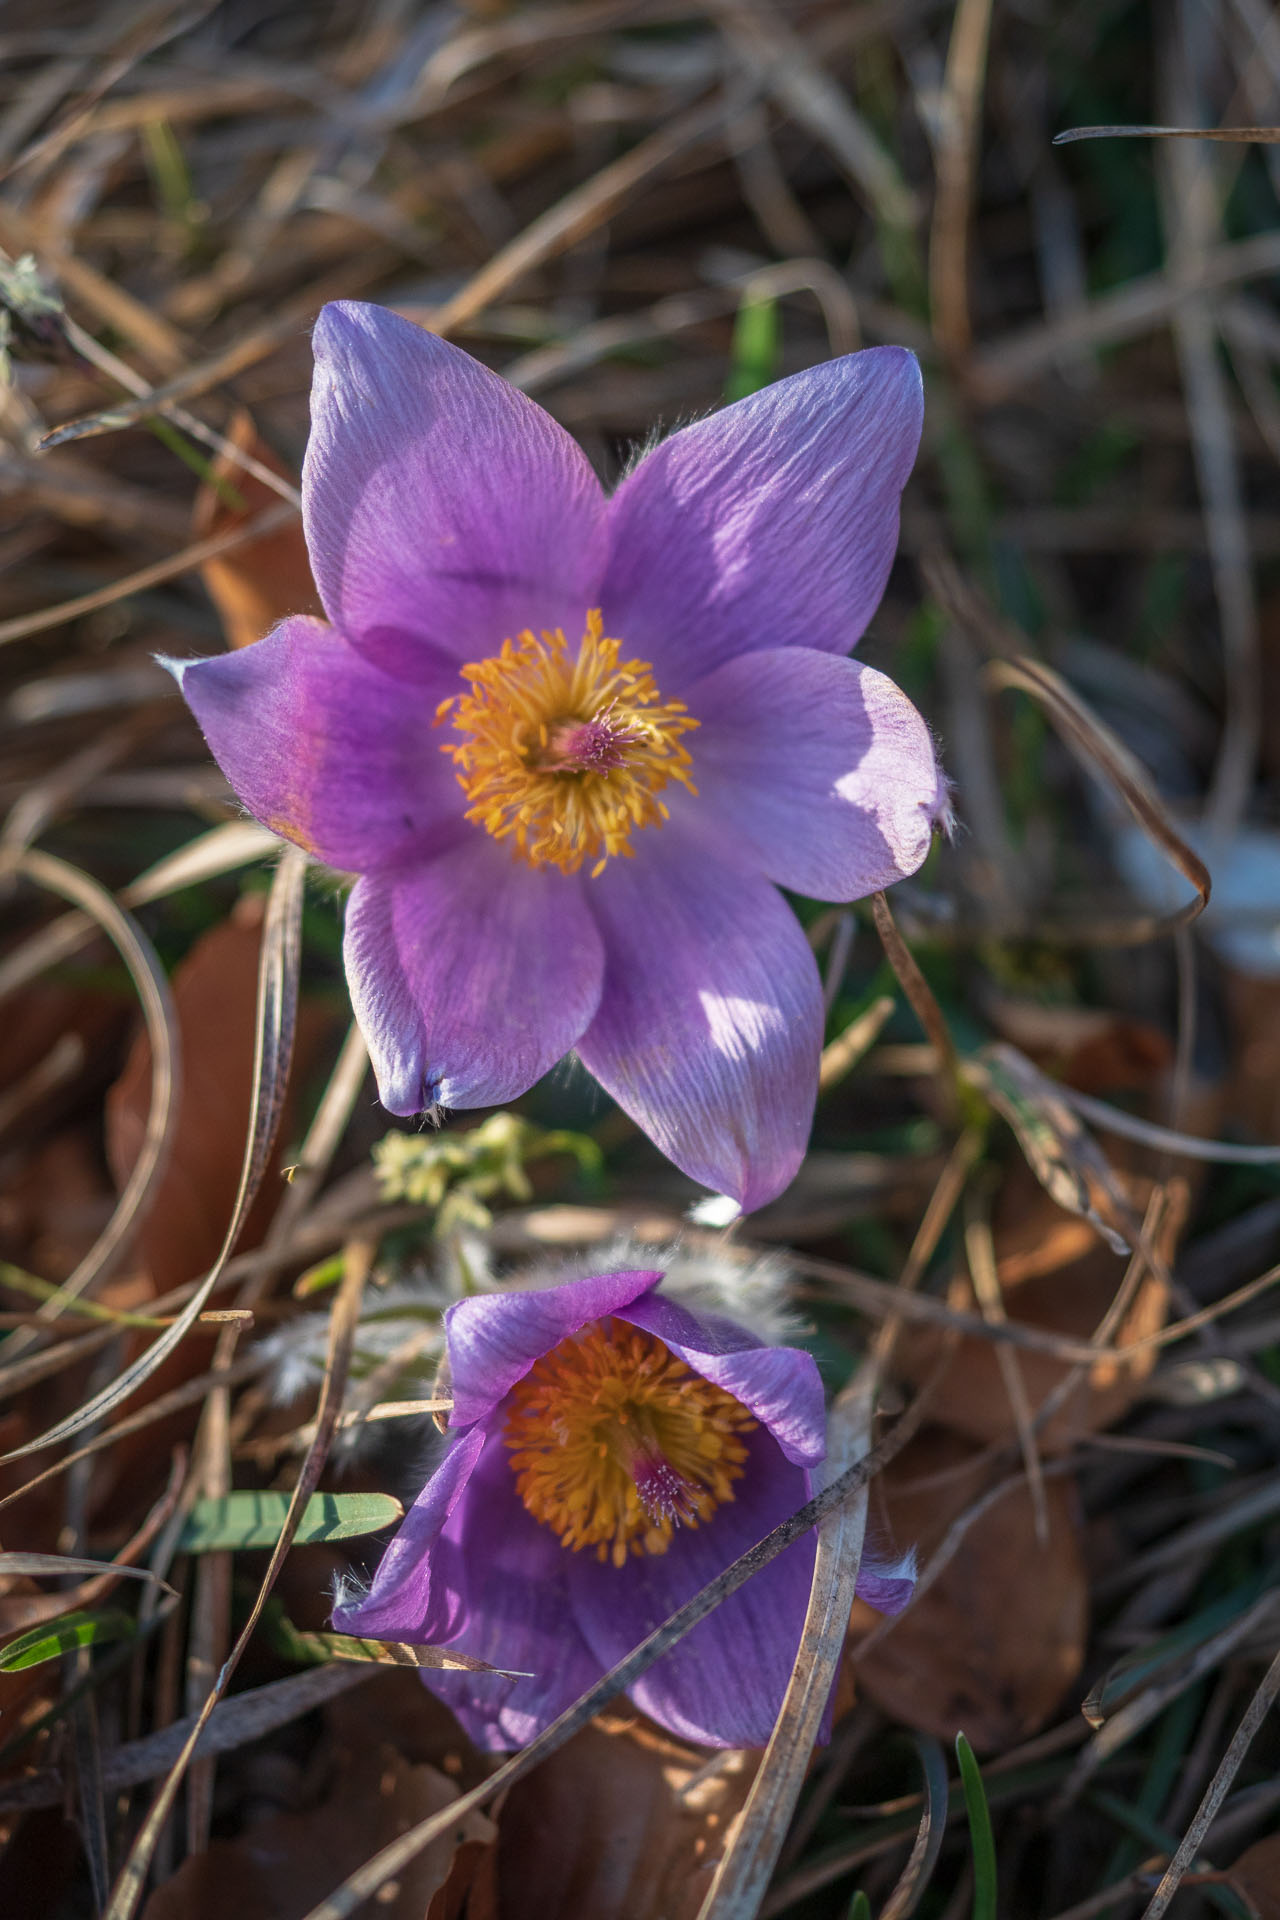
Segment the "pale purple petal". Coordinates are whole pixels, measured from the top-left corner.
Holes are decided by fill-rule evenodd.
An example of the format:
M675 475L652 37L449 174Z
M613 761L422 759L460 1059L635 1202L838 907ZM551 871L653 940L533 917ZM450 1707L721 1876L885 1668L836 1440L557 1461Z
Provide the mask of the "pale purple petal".
M687 692L687 703L701 724L690 738L700 802L773 881L816 899L844 901L861 898L916 871L928 853L935 825L947 809L947 789L927 726L913 705L885 675L852 660L797 647L758 651L727 662Z
M792 1180L805 1150L815 1099L823 1019L817 967L795 916L770 883L734 867L686 830L674 817L650 836L634 860L613 860L586 891L606 945L605 983L598 1013L577 1046L582 1062L668 1157L688 1175L752 1210L776 1196Z
M916 1554L912 1550L894 1560L882 1559L865 1544L856 1585L857 1597L888 1616L896 1616L905 1610L913 1595L918 1577Z
M500 1430L488 1435L463 1501L454 1509L436 1553L447 1550L457 1571L460 1596L450 1646L524 1678L432 1670L423 1672L427 1686L450 1706L475 1744L488 1749L524 1746L600 1678L601 1669L574 1621L567 1597L567 1553L554 1532L532 1519L519 1497ZM485 1433L477 1427L467 1438Z
M754 1344L740 1328L741 1343L729 1348L722 1334L725 1322L703 1323L678 1303L653 1292L618 1312L618 1317L656 1336L695 1372L733 1396L772 1433L788 1462L810 1468L826 1458L826 1417L822 1383L814 1357L801 1349Z
M628 651L653 663L664 695L680 692L723 661L747 651L790 645L844 654L856 643L882 596L897 545L900 495L915 458L922 422L922 386L915 358L902 348L881 347L850 355L787 378L672 436L647 455L619 489L610 506L610 555L602 598L606 631L625 635Z
M358 302L326 305L315 326L311 432L303 475L304 525L313 570L325 609L361 651L397 675L416 678L424 646L462 663L488 657L524 628L562 627L571 642L581 634L586 609L595 604L603 551L604 494L583 452L549 415L467 354L386 309Z
M427 1482L382 1557L369 1596L356 1605L335 1608L334 1623L338 1631L363 1637L441 1645L457 1628L463 1608L464 1569L454 1540L442 1543L441 1534L467 1491L484 1443L484 1431L477 1427L450 1445L439 1467Z
M344 951L353 1006L371 1053L382 1103L393 1113L408 1115L433 1107L460 1108L503 1103L521 1095L571 1048L593 1016L600 997L603 959L601 942L577 879L531 869L483 833L474 831L425 866L359 880L348 905Z
M583 1327L625 1309L660 1283L662 1272L626 1270L587 1277L550 1288L521 1289L472 1296L449 1308L445 1320L453 1403L450 1424L454 1428L487 1418L502 1398L542 1356Z
M432 747L431 728L436 698L444 697L456 675L438 676L438 693L407 689L363 660L332 627L307 615L282 621L266 638L244 649L199 661L163 660L175 675L215 758L243 804L264 824L342 870L368 870L426 856L464 832L463 803L451 763Z
M755 1746L767 1742L798 1650L811 1584L815 1542L812 1531L785 1550L721 1605L629 1689L633 1702L675 1735L714 1746ZM574 1616L599 1666L608 1669L809 1497L808 1474L787 1462L767 1432L755 1430L743 1478L735 1483L735 1500L720 1507L706 1526L679 1529L666 1554L633 1556L620 1569L582 1552L571 1557L567 1582Z

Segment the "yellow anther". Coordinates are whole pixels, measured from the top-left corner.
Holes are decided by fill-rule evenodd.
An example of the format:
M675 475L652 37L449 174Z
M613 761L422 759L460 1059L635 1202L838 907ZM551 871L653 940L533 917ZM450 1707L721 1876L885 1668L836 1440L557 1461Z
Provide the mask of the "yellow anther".
M663 823L669 810L655 797L671 779L696 792L689 774L690 757L680 738L699 724L679 701L662 701L647 662L619 659L622 642L604 636L601 611L592 609L576 656L572 656L561 630L506 640L498 654L460 669L468 690L439 704L436 720L450 719L459 740L444 743L469 804L466 816L499 840L509 840L531 866L551 865L572 874L590 859L593 878L613 855L630 856L632 830Z
M742 1476L748 1451L744 1438L758 1423L741 1403L691 1370L657 1338L612 1318L568 1339L544 1356L512 1391L505 1435L518 1491L528 1511L574 1551L591 1546L599 1559L622 1567L630 1554L665 1553L676 1526L704 1524L722 1503L733 1500L733 1483Z

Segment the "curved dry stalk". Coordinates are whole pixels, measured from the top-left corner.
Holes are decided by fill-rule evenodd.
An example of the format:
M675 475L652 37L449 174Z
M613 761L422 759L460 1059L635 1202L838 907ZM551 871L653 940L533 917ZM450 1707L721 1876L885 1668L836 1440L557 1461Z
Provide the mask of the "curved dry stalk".
M317 1433L300 1471L281 1530L253 1606L139 1832L115 1886L103 1920L131 1920L142 1895L156 1849L197 1746L252 1637L310 1498L318 1485L338 1419L359 1322L360 1303L376 1250L373 1242L352 1242L348 1249L345 1275L332 1311L324 1380L317 1416Z
M151 1048L151 1092L145 1133L139 1156L106 1227L63 1285L37 1310L37 1323L46 1324L57 1318L63 1307L105 1276L124 1249L154 1195L171 1143L176 1120L180 1051L177 1025L166 976L152 945L136 922L96 880L71 864L41 851L29 850L16 856L10 869L76 905L111 939L121 956L138 991ZM6 1342L6 1359L19 1357L37 1338L36 1327L16 1330Z
M282 1110L293 1043L297 996L302 901L307 859L298 849L287 848L274 879L263 929L259 977L258 1020L249 1131L239 1188L228 1229L217 1260L177 1319L137 1361L74 1413L43 1434L3 1457L9 1460L19 1458L85 1430L130 1396L186 1337L216 1286L266 1171Z
M697 1920L749 1920L755 1915L785 1838L841 1659L861 1561L867 1516L868 1487L866 1483L819 1528L809 1601L795 1663L771 1735L739 1821L700 1908ZM824 1484L830 1484L868 1451L878 1371L870 1362L833 1405L828 1424L828 1458L824 1466Z

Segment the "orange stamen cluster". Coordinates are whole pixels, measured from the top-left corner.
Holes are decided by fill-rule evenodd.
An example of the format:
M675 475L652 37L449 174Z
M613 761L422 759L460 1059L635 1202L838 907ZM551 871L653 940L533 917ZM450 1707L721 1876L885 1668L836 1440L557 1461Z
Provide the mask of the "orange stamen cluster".
M622 1567L630 1554L665 1553L677 1525L697 1526L733 1497L733 1483L742 1475L748 1451L742 1437L758 1424L738 1400L696 1374L655 1337L610 1318L560 1343L512 1390L505 1437L519 1494L532 1517L553 1529L568 1549L594 1548L598 1559Z
M689 776L690 758L679 737L698 726L680 701L662 702L647 662L620 659L621 641L604 636L601 612L592 610L576 656L572 656L561 630L506 639L499 654L460 669L469 691L440 703L436 722L449 716L461 742L445 744L469 804L466 815L497 839L511 839L521 857L534 867L552 865L570 874L592 859L594 875L614 855L631 856L631 831L665 821L669 810L656 796L672 778L695 792Z

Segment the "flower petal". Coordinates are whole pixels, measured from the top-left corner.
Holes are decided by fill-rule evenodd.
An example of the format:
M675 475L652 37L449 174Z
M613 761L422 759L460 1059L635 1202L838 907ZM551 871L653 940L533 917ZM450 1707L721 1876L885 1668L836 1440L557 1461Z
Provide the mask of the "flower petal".
M917 1559L914 1551L910 1551L894 1560L879 1559L869 1545L865 1545L856 1585L856 1596L884 1614L894 1617L904 1611L913 1596L918 1576Z
M810 1353L792 1347L767 1347L754 1342L744 1330L723 1321L709 1323L696 1318L686 1308L658 1293L651 1293L618 1312L617 1317L655 1335L691 1369L738 1400L768 1429L790 1463L807 1467L817 1465L826 1455L826 1420L823 1387L816 1363Z
M843 357L785 379L673 435L645 457L619 489L610 507L610 556L601 597L607 631L625 633L629 650L654 664L658 681L668 698L737 653L785 644L845 654L859 638L883 593L898 539L899 497L915 458L922 423L922 387L916 359L902 348L882 347Z
M450 1428L486 1419L505 1395L543 1355L583 1327L633 1304L661 1282L662 1272L628 1270L587 1277L557 1286L477 1295L458 1302L445 1313L446 1336L453 1400Z
M243 804L266 825L340 869L370 871L429 856L464 831L462 800L451 763L435 747L431 733L435 704L430 688L412 692L359 656L335 629L309 616L288 618L262 640L242 650L204 660L163 662L175 675L215 757ZM450 664L436 662L439 696L451 691L458 677Z
M527 1679L433 1670L423 1673L428 1686L453 1709L472 1741L487 1749L524 1746L600 1677L601 1669L575 1622L567 1597L567 1554L555 1534L532 1519L519 1498L501 1433L488 1434L464 1501L454 1510L440 1546L448 1548L459 1571L460 1597L451 1646ZM466 1439L485 1432L477 1427Z
M470 356L386 309L357 301L326 305L315 327L312 426L303 475L304 523L312 566L325 609L358 649L397 675L416 679L423 645L462 663L487 657L523 628L563 627L570 640L578 636L602 566L604 499L598 480L578 445L544 411Z
M465 1570L454 1539L441 1544L442 1532L466 1492L486 1437L478 1427L451 1444L434 1474L430 1477L384 1553L368 1597L354 1606L336 1606L333 1618L338 1631L363 1637L442 1645L458 1626Z
M498 1104L520 1096L567 1052L594 1015L600 993L603 962L601 942L576 880L527 868L482 833L472 832L429 864L396 874L361 878L348 904L344 950L353 1007L370 1048L382 1102L392 1113L412 1114L437 1105L453 1108Z
M773 1560L693 1630L629 1689L633 1702L675 1735L718 1747L761 1745L768 1740L799 1645L811 1582L816 1539L811 1531ZM572 1608L585 1639L602 1669L612 1667L650 1632L809 1497L808 1474L787 1462L768 1433L760 1428L751 1437L749 1457L733 1501L720 1507L707 1525L679 1530L665 1554L632 1556L620 1569L581 1552L572 1556L567 1579Z
M690 742L700 802L774 881L813 898L844 901L863 897L916 871L928 853L935 825L947 811L947 784L939 769L928 728L910 701L885 675L852 660L794 647L759 651L728 661L688 691L688 705L701 724Z
M823 1011L816 963L792 911L767 881L734 868L716 847L693 836L673 807L673 816L633 860L613 860L586 891L606 946L605 983L598 1013L577 1046L584 1065L681 1170L751 1210L776 1196L792 1179L803 1155L816 1094Z

